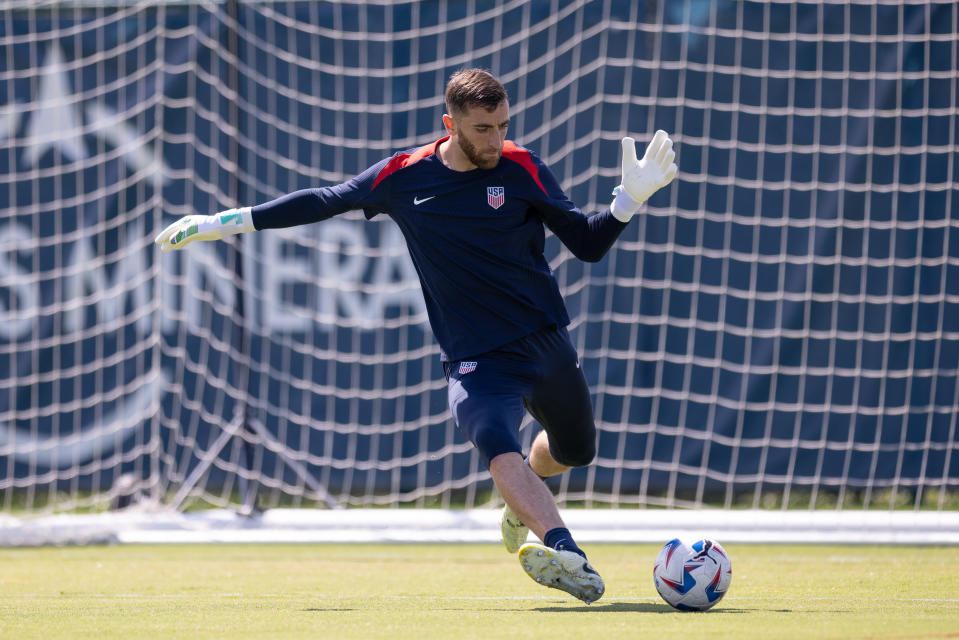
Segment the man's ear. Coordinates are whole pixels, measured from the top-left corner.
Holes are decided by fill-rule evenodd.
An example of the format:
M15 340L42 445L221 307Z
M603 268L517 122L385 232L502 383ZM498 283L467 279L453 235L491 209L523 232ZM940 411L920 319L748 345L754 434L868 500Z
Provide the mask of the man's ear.
M448 114L444 114L442 120L443 118L443 123L448 133L451 135L455 132L455 122L453 118Z

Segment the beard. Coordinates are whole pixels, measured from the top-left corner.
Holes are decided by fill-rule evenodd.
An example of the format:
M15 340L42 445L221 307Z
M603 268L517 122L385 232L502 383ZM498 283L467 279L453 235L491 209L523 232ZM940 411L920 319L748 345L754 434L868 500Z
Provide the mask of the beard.
M459 136L457 140L461 149L471 163L482 169L492 169L496 167L502 153L498 151L495 156L485 155L480 154L472 143L463 136Z

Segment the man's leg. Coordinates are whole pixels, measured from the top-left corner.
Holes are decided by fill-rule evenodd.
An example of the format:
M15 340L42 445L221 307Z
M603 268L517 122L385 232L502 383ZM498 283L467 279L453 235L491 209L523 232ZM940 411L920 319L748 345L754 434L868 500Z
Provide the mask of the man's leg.
M539 383L540 359L536 346L530 343L541 338L536 334L510 347L514 352L525 351L522 358L480 357L466 369L459 363L446 363L449 406L458 427L463 430L481 453L502 496L515 513L547 544L523 544L528 532L520 521L523 536L503 536L508 550L515 538L519 548L519 559L527 574L541 585L563 590L586 602L592 602L601 597L604 587L602 580L589 564L565 527L551 491L524 460L516 433L528 398L536 398L535 387ZM591 460L595 432L587 388L580 372L573 398L563 398L566 388L554 389L560 397L558 405L553 398L544 398L562 418L557 451L563 461L569 465L586 464ZM567 365L575 373L575 355L567 343L566 348L572 355ZM549 472L559 469L550 464ZM574 430L572 440L567 432ZM563 400L572 400L572 407ZM551 411L542 414L551 418Z
M546 543L559 532L568 532L556 506L554 498L549 489L518 453L503 453L490 461L490 471L499 492L510 507L537 536ZM602 579L589 563L569 536L568 541L576 551L566 550L562 544L551 546L534 543L523 545L519 551L520 562L529 576L540 584L565 591L589 604L602 597L605 587Z
M502 497L512 510L535 535L542 540L547 532L558 527L565 527L555 503L554 497L549 489L525 461L519 453L504 453L490 460L490 472L496 486Z
M563 473L571 469L571 467L557 462L553 457L549 449L548 438L546 431L540 431L535 438L531 446L529 457L529 466L537 475L543 478L550 477Z
M523 473L514 457L502 459L501 465L514 471L517 477L511 478L499 468L496 473L490 471L506 503L501 522L504 544L511 553L517 552L526 541L528 531L532 530L547 546L576 552L585 558L585 553L579 548L560 517L553 495L543 482L544 478L570 470L570 466L557 462L550 452L547 432L541 431L534 440L529 457L523 463L533 473ZM527 517L541 521L535 524L527 524ZM526 514L531 508L535 510L528 516L521 515L521 511ZM497 481L497 473L502 476L502 481ZM505 492L501 485L508 485Z
M545 431L541 431L535 438L526 462L536 475L541 478L545 478L560 474L572 468L556 462L549 451L548 438ZM503 510L501 520L501 531L504 544L508 552L517 553L522 545L527 541L529 530L522 519L511 507L508 501Z

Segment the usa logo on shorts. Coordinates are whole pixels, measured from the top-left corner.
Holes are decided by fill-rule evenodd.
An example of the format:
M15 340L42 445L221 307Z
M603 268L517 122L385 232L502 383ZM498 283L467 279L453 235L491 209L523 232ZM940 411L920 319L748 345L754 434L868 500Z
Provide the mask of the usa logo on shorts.
M466 374L471 372L476 369L477 363L476 361L464 361L460 363L459 374Z
M498 209L505 203L505 191L504 187L487 187L488 203L493 209Z

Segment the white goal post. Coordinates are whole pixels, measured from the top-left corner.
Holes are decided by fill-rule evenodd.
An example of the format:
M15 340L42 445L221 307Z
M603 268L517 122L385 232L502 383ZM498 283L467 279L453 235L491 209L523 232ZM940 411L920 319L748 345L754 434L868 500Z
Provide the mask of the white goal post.
M571 313L570 331L592 391L599 436L596 462L549 482L565 510L616 517L641 540L637 519L741 523L809 521L836 540L861 526L909 542L902 530L949 530L959 506L959 206L957 199L959 9L954 2L908 0L861 2L637 2L622 0L542 0L243 2L85 1L42 3L0 2L0 391L0 536L9 543L68 514L95 512L106 537L114 536L121 508L183 522L198 506L230 518L375 506L401 515L409 506L470 514L500 505L485 467L449 417L443 373L415 273L397 227L382 215L371 222L355 211L309 227L249 234L160 256L151 240L176 217L262 202L295 190L343 182L391 153L440 137L445 82L461 66L487 67L503 80L511 100L511 137L546 160L570 197L588 214L606 208L619 178L619 139L628 133L644 145L658 127L672 133L680 172L672 186L655 195L602 262L583 265L550 236L546 249ZM528 418L520 437L528 445L538 426Z

